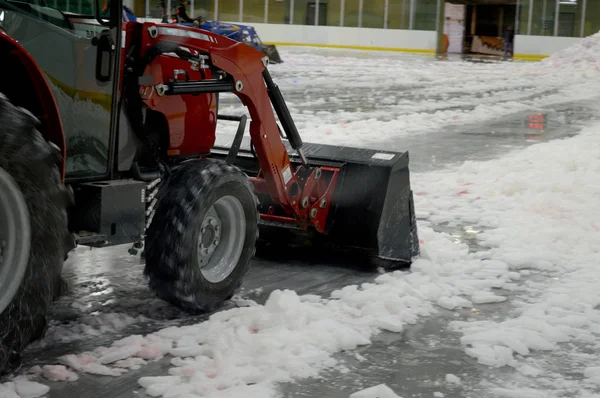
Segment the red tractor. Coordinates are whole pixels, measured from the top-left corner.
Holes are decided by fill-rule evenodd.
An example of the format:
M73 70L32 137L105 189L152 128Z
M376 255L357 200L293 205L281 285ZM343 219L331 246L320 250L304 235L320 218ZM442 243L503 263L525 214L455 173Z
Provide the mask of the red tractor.
M349 248L387 266L409 265L419 249L408 168L408 154L303 143L282 97L267 68L269 60L260 51L211 32L169 24L123 22L121 0L111 0L107 15L102 15L99 0L56 0L39 3L34 0L0 0L0 50L4 78L0 83L0 257L0 372L17 359L28 343L44 335L47 308L61 292L61 269L68 254L77 244L98 247L133 243L133 252L144 247L145 271L150 286L160 298L190 312L214 311L240 286L256 250L260 227L261 238L272 244L283 234L267 234L275 227L319 244L318 248ZM250 116L250 149L240 149L248 118L218 114L219 93L234 93L247 108ZM215 148L217 120L239 122L239 127L230 148Z

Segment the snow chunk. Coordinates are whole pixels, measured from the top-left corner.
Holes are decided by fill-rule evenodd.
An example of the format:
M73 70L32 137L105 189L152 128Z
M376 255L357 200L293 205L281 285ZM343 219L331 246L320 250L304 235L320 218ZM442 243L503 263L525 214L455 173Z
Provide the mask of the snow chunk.
M24 379L16 378L14 382L15 384L15 390L20 398L37 398L42 396L50 391L50 387L40 383L31 381Z
M138 384L143 387L146 388L156 384L179 384L183 379L179 376L146 376L148 377L143 377L138 380Z
M0 384L0 397L3 398L20 398L18 394L16 393L15 386L13 382L7 382L9 383Z
M68 369L63 365L46 365L42 367L41 372L43 377L51 381L57 382L58 381L77 381L79 378L77 374Z
M449 310L453 310L458 307L470 308L473 304L472 302L464 298L456 296L451 297L447 297L443 296L438 299L437 302L438 305Z
M97 358L90 353L83 353L78 355L70 354L64 356L58 357L58 362L79 371L83 369L83 367L89 364L93 363L97 363Z
M349 396L349 398L403 398L396 394L391 388L384 384L373 386L354 393Z
M600 367L588 367L584 369L584 377L588 379L592 383L596 385L600 386Z
M461 384L461 379L457 376L453 374L446 374L445 379L447 383L456 384Z
M375 323L377 327L384 330L396 333L403 332L403 325L402 320L396 317L392 316L388 316L377 319L376 323Z
M356 354L354 355L356 359L362 362L367 360L366 358L358 353L354 353Z
M477 304L494 303L503 302L507 300L507 298L502 296L498 296L490 292L475 292L471 298L472 302Z
M141 345L137 342L130 345L118 345L111 347L108 351L104 352L102 356L98 358L98 363L103 364L108 364L131 357L141 350Z
M92 337L100 336L105 333L121 331L133 324L146 320L143 316L132 317L126 314L114 313L102 313L95 316L87 316L82 318L77 322L73 322L63 325L50 327L43 341L34 343L39 346L46 346L55 342L69 342L86 339Z
M118 361L113 365L116 367L122 368L126 368L132 370L137 370L141 368L143 366L147 364L147 361L143 359L139 358L130 358Z
M545 392L538 391L531 389L516 389L496 388L492 388L491 391L493 395L497 397L508 398L548 398Z
M117 377L120 376L128 370L117 368L111 368L101 364L97 363L90 363L82 366L80 370L86 373L100 375Z

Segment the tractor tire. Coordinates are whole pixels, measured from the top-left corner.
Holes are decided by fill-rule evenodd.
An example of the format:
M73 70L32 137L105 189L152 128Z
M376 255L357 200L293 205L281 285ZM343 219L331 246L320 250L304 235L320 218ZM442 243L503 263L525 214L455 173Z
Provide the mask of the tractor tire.
M38 120L27 111L12 105L6 97L0 94L0 119L3 125L0 134L0 375L19 363L21 353L29 343L43 337L46 330L46 313L52 301L60 292L62 267L66 253L72 248L73 241L68 229L67 210L73 201L72 192L66 189L62 182L59 168L60 152L57 147L47 142L36 128Z
M145 273L149 279L149 286L161 298L187 312L195 314L213 311L230 298L240 286L255 253L258 236L258 199L248 178L240 169L220 161L209 159L186 161L176 167L160 189L154 215L146 232L145 255L146 262Z

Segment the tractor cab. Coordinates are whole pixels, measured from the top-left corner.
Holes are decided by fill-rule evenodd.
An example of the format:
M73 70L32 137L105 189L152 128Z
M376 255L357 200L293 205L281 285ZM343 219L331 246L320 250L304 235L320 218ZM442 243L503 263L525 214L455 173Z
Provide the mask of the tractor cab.
M0 0L0 28L23 47L43 72L56 102L63 128L66 151L69 155L66 162L66 180L86 178L91 179L106 178L111 175L114 163L124 159L113 159L119 115L118 109L120 52L114 50L122 46L122 3L118 0L110 0L112 9L118 10L111 19L109 12L102 13L102 5L99 0ZM124 137L118 144L124 148L129 140ZM133 154L124 152L120 154L130 159ZM12 91L11 86L7 85L4 91ZM8 93L17 98L19 93Z

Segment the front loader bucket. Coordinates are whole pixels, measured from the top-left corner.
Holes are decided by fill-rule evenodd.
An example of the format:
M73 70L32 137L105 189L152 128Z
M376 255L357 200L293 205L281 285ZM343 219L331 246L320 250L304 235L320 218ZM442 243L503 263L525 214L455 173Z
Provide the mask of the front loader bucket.
M275 45L265 44L261 44L262 52L269 56L269 62L273 64L281 63L283 62L281 58Z
M327 233L323 234L313 230L305 231L294 225L265 221L261 222L260 239L270 247L265 253L286 251L291 247L311 252L310 257L318 256L348 254L355 260L364 257L374 260L373 264L391 268L408 266L419 253L419 245L414 207L409 175L409 157L407 152L381 151L305 143L303 149L311 166L325 166L341 168L327 223ZM256 175L258 168L257 162L249 152L239 151L235 164L251 176ZM300 160L286 142L291 159L295 167L301 166ZM258 196L264 212L271 202L269 198ZM292 257L298 258L297 252ZM261 253L260 247L257 256Z

